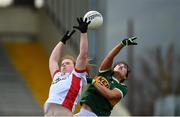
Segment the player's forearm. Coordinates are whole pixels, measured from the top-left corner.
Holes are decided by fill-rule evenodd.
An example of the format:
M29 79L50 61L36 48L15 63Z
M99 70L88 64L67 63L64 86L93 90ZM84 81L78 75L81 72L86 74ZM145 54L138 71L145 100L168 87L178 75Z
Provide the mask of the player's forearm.
M113 60L115 57L120 51L124 46L124 45L120 43L114 47L107 55L103 61L100 67L100 70L106 69L111 67L113 63Z
M120 99L121 97L121 95L119 91L115 89L111 90L110 89L105 87L106 86L103 86L99 83L95 83L94 85L101 95L105 97L106 99L111 100L116 99Z
M94 85L96 88L100 93L100 94L109 100L113 99L115 97L111 90L105 87L98 83L97 83Z
M84 56L87 57L88 49L88 42L87 33L81 33L80 38L80 56Z
M87 33L81 33L80 42L80 52L77 58L76 64L76 68L80 70L84 70L86 67L88 55L88 44Z
M54 61L59 62L60 59L62 55L62 51L64 46L64 44L60 41L55 47L52 52L49 59L49 63L51 63L51 61Z
M112 60L120 51L124 46L124 45L120 43L118 44L108 53L107 58L109 58L109 60Z
M59 42L55 47L52 52L49 59L49 68L51 76L53 77L54 72L59 69L59 67L58 63L60 59L62 52L62 50L64 46L65 45L61 42Z
M110 90L98 83L95 83L97 84L94 84L95 88L98 90L101 95L107 98L109 98L110 91L107 90Z

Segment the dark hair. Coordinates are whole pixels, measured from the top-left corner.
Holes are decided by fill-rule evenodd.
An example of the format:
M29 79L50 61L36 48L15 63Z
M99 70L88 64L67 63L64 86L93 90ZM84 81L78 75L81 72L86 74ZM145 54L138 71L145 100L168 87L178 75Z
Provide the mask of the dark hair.
M125 64L123 65L127 66L127 72L126 77L128 77L128 75L131 71L127 63L122 61L121 61L114 63L113 68L113 69L119 64Z

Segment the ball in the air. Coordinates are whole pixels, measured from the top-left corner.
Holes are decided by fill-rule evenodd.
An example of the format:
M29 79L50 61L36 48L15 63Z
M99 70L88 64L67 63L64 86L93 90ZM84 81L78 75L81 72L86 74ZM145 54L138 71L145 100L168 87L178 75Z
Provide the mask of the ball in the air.
M87 19L87 21L91 21L92 22L88 25L88 29L96 29L100 27L103 23L103 18L101 14L102 13L100 13L96 11L91 11L87 12L84 16L83 19L84 21L86 17Z

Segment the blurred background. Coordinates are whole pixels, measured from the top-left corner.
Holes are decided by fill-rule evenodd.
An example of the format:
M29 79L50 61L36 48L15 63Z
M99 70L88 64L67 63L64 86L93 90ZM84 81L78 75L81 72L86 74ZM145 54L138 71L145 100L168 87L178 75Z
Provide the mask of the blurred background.
M180 53L178 48L180 45L180 39L178 34L180 34L180 0L94 0L0 0L0 115L43 115L43 105L47 98L51 80L50 74L48 68L48 60L50 53L55 45L59 42L66 30L72 30L72 26L77 25L76 17L83 17L85 13L91 10L97 10L103 15L104 21L103 25L98 30L89 30L88 34L89 40L89 56L92 60L92 62L98 66L109 50L126 37L133 36L137 36L137 46L129 47L122 50L115 60L119 60L126 61L130 66L132 71L127 82L125 82L128 86L128 94L116 106L112 112L112 114L117 116L124 115L141 116L139 115L156 116L173 116L180 115ZM65 47L65 54L71 54L77 56L79 49L79 33L76 33ZM92 76L96 73L98 68L95 66L92 70ZM78 104L75 113L79 110L80 106Z

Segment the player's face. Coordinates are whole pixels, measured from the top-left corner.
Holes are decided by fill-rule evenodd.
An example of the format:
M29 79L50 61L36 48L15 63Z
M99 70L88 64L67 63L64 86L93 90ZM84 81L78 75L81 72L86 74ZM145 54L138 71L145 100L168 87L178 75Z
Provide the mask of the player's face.
M61 72L66 73L72 72L73 68L74 68L74 64L72 60L70 59L64 59L61 63Z
M126 75L128 71L128 69L126 65L122 63L121 63L117 65L116 65L114 69L114 71L118 73L119 74L121 75L119 76L123 76L121 77L126 78Z

